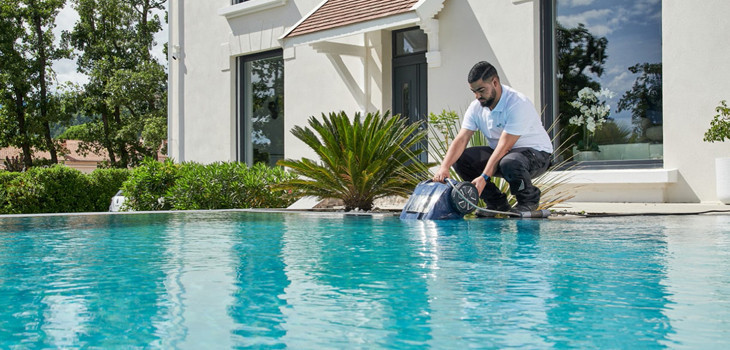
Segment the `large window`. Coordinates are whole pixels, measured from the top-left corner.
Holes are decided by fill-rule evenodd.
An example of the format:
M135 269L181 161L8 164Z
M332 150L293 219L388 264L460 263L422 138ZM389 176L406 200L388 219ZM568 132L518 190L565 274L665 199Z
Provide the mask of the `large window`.
M237 111L237 128L238 160L251 164L258 162L263 162L271 166L284 157L284 67L281 49L271 52L238 58L237 65L238 76L237 83L238 88Z
M627 163L660 165L663 157L662 107L661 0L552 0L543 5L543 22L553 36L543 39L543 53L549 57L543 64L546 81L551 82L544 91L547 107L552 109L551 117L558 120L561 141L567 141L568 149L567 156L572 156L574 160L606 166L620 166Z

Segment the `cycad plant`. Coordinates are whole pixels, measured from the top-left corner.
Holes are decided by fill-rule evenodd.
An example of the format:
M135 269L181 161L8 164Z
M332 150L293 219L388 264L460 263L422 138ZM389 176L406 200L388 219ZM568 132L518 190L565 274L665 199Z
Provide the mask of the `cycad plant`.
M389 113L368 113L363 119L360 113L356 113L353 121L344 112L323 114L321 121L311 116L308 122L309 127L296 126L291 133L309 146L319 157L319 162L308 158L280 160L277 164L288 168L299 177L285 182L278 187L300 191L304 194L325 198L342 199L347 211L355 209L371 210L375 199L390 196L398 196L407 197L419 181L427 177L427 166L417 160L417 155L424 150L412 150L426 135L426 131L419 131L419 123L408 124L406 119L398 116L389 117Z
M431 158L438 160L443 159L449 146L460 130L460 118L456 112L444 110L438 115L431 113L429 117L429 153ZM548 209L560 203L573 198L574 194L563 186L568 180L569 174L565 172L551 172L550 170L559 169L567 167L567 162L563 161L553 165L547 172L532 180L542 193L539 209ZM500 190L508 196L508 200L511 205L515 205L516 199L510 194L508 182L500 177L490 178ZM473 135L468 146L488 146L488 141L481 132L477 131ZM568 138L554 150L554 159L563 158L564 153L568 148L568 142L573 138ZM450 174L453 179L461 180L452 167ZM556 126L557 122L548 128L548 134Z

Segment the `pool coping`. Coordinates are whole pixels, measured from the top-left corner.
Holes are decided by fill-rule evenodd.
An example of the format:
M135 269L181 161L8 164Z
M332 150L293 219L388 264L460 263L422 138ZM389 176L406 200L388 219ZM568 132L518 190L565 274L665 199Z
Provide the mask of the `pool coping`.
M61 216L89 216L114 215L160 214L181 213L206 213L229 212L250 212L269 213L292 214L327 216L374 217L395 217L400 214L390 210L373 212L355 211L346 212L343 210L334 210L324 209L306 210L279 208L244 208L240 209L219 209L197 210L168 210L148 211L90 212L52 213L18 214L0 214L0 218L46 217Z
M582 218L586 214L613 214L624 215L628 214L639 215L646 213L664 215L730 215L730 206L719 203L621 203L596 202L564 202L556 205L551 208L554 214L550 219ZM46 213L26 214L0 214L0 219L7 218L66 216L120 215L149 214L183 213L244 212L278 213L325 216L360 217L369 217L382 218L399 216L402 208L395 206L371 211L354 211L346 212L340 208L295 209L281 208L256 208L234 209L185 210L133 211L107 212Z

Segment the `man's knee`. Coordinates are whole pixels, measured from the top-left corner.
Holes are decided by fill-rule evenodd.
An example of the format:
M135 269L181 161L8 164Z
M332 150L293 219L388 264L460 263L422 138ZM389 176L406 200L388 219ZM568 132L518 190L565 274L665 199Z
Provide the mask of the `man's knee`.
M470 147L465 150L453 165L455 171L463 178L474 178L481 172L486 163L488 156L481 153L485 152L477 147Z
M508 182L527 173L529 175L528 168L529 164L527 159L519 153L511 153L506 155L500 160L499 165L500 171L502 175Z

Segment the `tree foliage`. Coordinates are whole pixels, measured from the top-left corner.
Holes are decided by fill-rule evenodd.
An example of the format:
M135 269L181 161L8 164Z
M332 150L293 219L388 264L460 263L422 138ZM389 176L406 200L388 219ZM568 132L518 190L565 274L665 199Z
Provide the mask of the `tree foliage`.
M116 167L126 167L139 164L146 155L155 158L166 137L166 90L167 76L163 66L149 53L154 45L154 34L161 30L161 19L152 12L164 10L164 0L133 0L124 2L107 0L72 0L80 18L72 30L64 36L64 40L80 52L77 62L78 70L89 77L89 82L77 91L75 103L78 112L93 117L92 121L76 129L75 135L84 141L80 151L106 151L110 159L110 165Z
M577 99L579 90L587 87L594 90L601 90L601 85L592 78L590 74L600 77L604 71L604 65L608 56L606 52L608 41L605 37L597 37L591 34L582 23L573 28L567 28L558 23L556 29L558 72L558 80L560 125L562 133L561 138L565 139L571 135L583 133L582 128L569 125L569 118L581 113L569 103Z
M59 46L54 43L54 35L52 31L55 26L55 17L65 4L65 0L5 0L0 3L0 125L2 129L0 136L0 146L15 146L23 149L22 162L27 169L33 165L33 149L48 150L51 155L51 162L56 164L59 145L52 138L50 124L69 118L61 107L60 99L49 91L54 79L54 73L51 69L52 61L69 57L69 52L63 45Z
M714 116L709 128L705 134L703 140L709 142L713 142L717 141L722 142L726 140L730 140L730 107L727 106L726 100L722 100L719 106L715 107L718 114Z
M642 134L645 125L662 124L662 63L644 63L642 64L637 64L628 68L629 71L634 74L640 74L636 79L631 89L625 92L618 103L617 111L630 110L636 134ZM646 120L650 123L641 122Z

